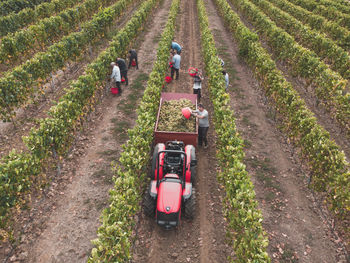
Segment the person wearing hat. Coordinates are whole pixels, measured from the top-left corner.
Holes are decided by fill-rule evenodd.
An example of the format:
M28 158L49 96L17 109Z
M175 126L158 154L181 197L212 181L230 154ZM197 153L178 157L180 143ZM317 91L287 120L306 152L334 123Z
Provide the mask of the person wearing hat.
M113 62L110 64L112 68L112 73L110 77L112 81L114 81L116 86L118 89L118 94L121 95L121 77L120 70L118 66L115 62Z
M192 116L193 115L199 119L198 138L198 143L199 147L201 147L203 142L204 142L204 148L208 148L207 133L209 128L209 124L208 113L206 109L205 111L203 104L199 103L201 104L198 104L198 110L192 112Z
M197 94L197 99L199 103L201 96L201 83L203 79L201 72L198 70L197 70L194 77L193 94Z
M176 50L179 55L181 54L182 48L177 42L172 41L171 45L171 49L174 51Z

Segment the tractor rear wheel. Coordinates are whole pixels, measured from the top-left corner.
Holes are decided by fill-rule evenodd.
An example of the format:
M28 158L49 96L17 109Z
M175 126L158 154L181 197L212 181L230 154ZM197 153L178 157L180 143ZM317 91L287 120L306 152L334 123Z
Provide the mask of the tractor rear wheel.
M157 164L157 158L159 149L158 144L157 144L154 149L152 161L152 165L151 174L150 173L151 180L155 180L155 173L157 166L156 168Z
M194 186L196 182L196 166L191 166L190 170L191 174L191 182ZM191 150L191 160L196 160L195 148L193 147Z
M190 198L186 200L184 204L184 208L183 213L185 218L188 219L193 219L195 214L196 207L195 190L196 189L192 188L192 194Z
M156 206L155 201L150 195L148 192L149 191L146 191L145 196L143 202L143 206L145 215L149 217L154 217L155 213L155 210Z

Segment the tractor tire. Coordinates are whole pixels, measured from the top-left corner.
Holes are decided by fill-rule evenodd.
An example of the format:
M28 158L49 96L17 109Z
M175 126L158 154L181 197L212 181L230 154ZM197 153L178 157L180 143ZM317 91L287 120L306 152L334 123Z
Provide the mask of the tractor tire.
M154 149L152 161L152 166L150 176L151 180L156 180L154 179L155 177L155 173L157 162L157 157L159 149L158 144L157 144Z
M194 167L192 167L190 168L191 176L191 181L192 185L195 185L196 181L196 172L197 170L195 165ZM194 146L191 150L191 160L195 160L196 158L195 150Z
M185 204L184 202L184 207L183 214L186 219L193 219L196 211L196 205L195 190L196 189L192 188L192 194L190 198L186 200Z
M155 201L150 195L148 192L149 191L146 191L145 196L143 202L143 209L146 216L150 217L154 217L155 213L156 205Z

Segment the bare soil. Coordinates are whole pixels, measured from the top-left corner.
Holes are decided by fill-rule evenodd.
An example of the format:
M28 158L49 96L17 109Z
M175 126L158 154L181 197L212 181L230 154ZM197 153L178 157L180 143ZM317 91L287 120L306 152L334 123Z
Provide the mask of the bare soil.
M123 86L122 97L114 97L108 93L102 97L95 111L88 119L65 160L48 174L50 184L32 198L31 208L22 212L18 227L20 235L16 244L0 244L0 261L8 262L86 262L92 247L90 240L95 239L102 209L108 205L108 190L113 186L111 164L118 159L121 147L127 138L127 129L132 127L136 118L135 112L145 84L146 77L151 71L156 55L157 44L168 17L171 0L163 0L146 26L146 32L141 34L133 46L138 51L140 70L129 69L129 86ZM322 198L308 188L308 172L297 155L297 150L292 147L278 129L278 124L265 96L247 65L239 58L237 46L216 10L212 0L205 0L211 28L221 57L225 62L225 68L230 75L230 85L231 105L237 116L236 124L246 144L246 165L254 183L257 196L264 218L263 225L268 234L270 242L268 251L274 262L335 262L344 263L349 261L344 242L334 226L334 221L322 203ZM156 225L153 219L145 217L140 211L133 251L132 263L152 262L227 262L227 257L235 253L225 242L226 223L222 211L222 197L224 193L216 179L217 164L215 143L216 137L213 126L213 108L210 102L201 50L196 0L182 0L177 22L175 40L183 46L180 77L164 87L164 92L179 92L192 93L193 80L187 73L187 69L192 66L202 69L205 79L202 85L202 102L208 111L211 126L208 135L209 149L196 148L198 162L196 187L197 213L193 220L182 220L179 227L168 232ZM67 79L76 77L80 72L75 75L68 75Z
M140 221L137 231L137 238L134 248L134 254L133 262L137 263L146 262L154 262L158 263L167 262L227 262L227 257L233 252L225 243L225 222L222 213L221 191L216 179L216 171L217 163L215 157L215 134L213 128L210 128L208 133L209 149L197 148L196 153L198 162L196 182L195 186L197 203L196 208L196 214L193 220L183 220L177 229L168 231L156 225L153 219L146 217L140 213ZM181 1L180 12L177 19L177 30L175 34L175 41L184 47L181 53L181 71L179 76L179 80L175 80L166 86L164 92L192 93L193 80L186 71L190 67L195 67L203 70L204 64L201 54L200 35L197 12L196 0ZM213 111L208 96L206 80L202 85L203 95L201 100L211 116Z
M137 2L136 2L130 6L122 16L115 19L114 23L106 37L97 41L85 51L77 61L71 62L73 61L67 62L64 70L59 70L54 73L52 77L49 77L47 83L44 84L44 95L38 95L27 105L17 110L13 122L0 122L0 158L6 155L14 148L19 151L21 150L26 151L26 147L23 142L22 137L28 134L31 128L37 126L39 119L47 117L47 112L61 96L65 94L65 89L70 87L70 83L75 80L84 73L87 65L97 58L100 52L107 48L109 41L113 37L113 33L119 28L122 28L127 22L130 16L137 8Z
M141 34L133 46L138 51L139 65L139 70L133 68L128 71L129 86L122 86L123 91L122 96L116 97L108 93L103 97L94 114L89 116L89 120L85 125L83 132L79 135L67 158L60 166L61 170L53 170L49 176L52 184L43 191L43 196L35 196L31 205L31 209L21 214L21 236L13 248L8 244L2 244L0 250L0 261L5 262L86 262L92 247L90 241L97 237L96 232L100 224L99 220L102 210L108 203L108 191L112 186L111 162L117 160L123 144L127 138L126 130L133 126L136 117L134 113L137 107L137 99L142 96L140 88L144 88L146 77L151 71L153 62L156 55L156 49L159 36L165 24L167 14L170 5L168 1L155 10L154 15L150 17L150 21L146 26L146 32Z
M234 73L229 91L233 108L237 117L237 126L246 144L246 159L247 171L251 174L257 196L264 217L263 225L268 233L270 242L268 250L271 257L275 262L346 262L346 253L344 244L338 234L332 226L333 219L328 215L327 211L323 206L320 198L308 188L308 171L302 166L302 162L297 155L297 150L292 148L287 139L276 129L279 125L275 121L273 112L267 103L265 95L246 64L239 58L237 45L233 40L232 35L225 27L211 0L206 0L209 13L210 26L215 34L216 43L223 57L228 60L225 66L230 71Z

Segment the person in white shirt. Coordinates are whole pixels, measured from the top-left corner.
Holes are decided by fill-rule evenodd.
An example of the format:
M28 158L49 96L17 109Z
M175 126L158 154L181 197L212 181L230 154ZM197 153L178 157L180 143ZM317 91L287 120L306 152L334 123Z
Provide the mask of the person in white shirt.
M177 52L175 48L174 53L174 55L172 59L173 65L171 68L171 78L174 79L174 73L176 73L176 80L178 80L179 76L179 71L180 67L181 57Z
M193 115L199 119L198 136L198 143L199 147L201 147L203 142L204 142L204 148L208 148L207 134L209 127L209 123L208 114L207 110L205 110L203 105L202 104L198 104L198 110L192 112L192 116Z
M118 94L121 95L121 75L120 70L118 66L115 62L112 62L111 65L113 67L111 77L110 75L111 80L115 82L116 86L118 89Z
M229 83L229 76L227 72L223 70L222 72L224 76L226 85L226 93L228 91Z

